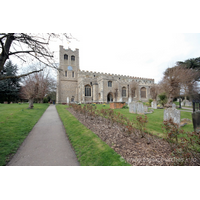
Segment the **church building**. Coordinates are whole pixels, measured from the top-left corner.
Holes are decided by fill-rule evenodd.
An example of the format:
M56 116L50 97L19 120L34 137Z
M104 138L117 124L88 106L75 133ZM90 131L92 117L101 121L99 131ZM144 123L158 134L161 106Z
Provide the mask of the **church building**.
M88 71L80 70L79 65L79 49L75 49L74 51L70 49L64 49L63 46L60 46L59 65L60 71L57 76L57 90L56 103L68 103L72 102L85 103L89 103L93 102L97 103L118 102L124 102L128 103L134 100L139 100L145 102L150 98L150 88L154 83L154 79L134 77L132 76L128 76Z

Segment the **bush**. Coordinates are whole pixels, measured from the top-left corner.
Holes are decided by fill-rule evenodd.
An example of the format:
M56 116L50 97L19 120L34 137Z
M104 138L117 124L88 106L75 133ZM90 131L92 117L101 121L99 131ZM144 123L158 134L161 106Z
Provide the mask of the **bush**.
M121 108L123 109L128 109L128 106L126 105Z
M46 97L44 98L43 99L43 103L48 103L48 99Z
M149 99L149 101L148 101L151 106L151 102L153 102L153 99Z
M166 93L162 93L158 95L159 99L160 99L159 102L161 104L164 106L165 103L166 105L167 101L167 97Z

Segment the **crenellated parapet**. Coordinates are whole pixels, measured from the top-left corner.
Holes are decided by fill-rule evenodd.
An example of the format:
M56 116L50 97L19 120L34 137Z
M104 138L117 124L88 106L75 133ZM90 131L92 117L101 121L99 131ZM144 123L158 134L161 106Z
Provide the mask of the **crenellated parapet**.
M126 75L114 74L99 72L91 71L80 70L78 71L79 77L85 76L84 77L92 78L96 77L97 78L101 76L103 76L103 78L107 78L107 79L111 78L116 79L120 81L127 81L129 82L133 80L139 83L145 83L143 84L149 83L147 84L152 84L154 83L154 79L139 77L130 76Z

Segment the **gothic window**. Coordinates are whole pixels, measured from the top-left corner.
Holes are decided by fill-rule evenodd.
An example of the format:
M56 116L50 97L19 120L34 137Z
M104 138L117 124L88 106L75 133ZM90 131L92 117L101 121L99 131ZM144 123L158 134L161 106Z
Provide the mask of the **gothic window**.
M72 55L71 57L71 61L75 61L75 56Z
M124 86L122 89L122 97L126 97L126 88Z
M67 78L67 71L65 71L65 75Z
M85 88L85 96L91 96L91 87L88 85L86 85Z
M72 71L72 76L74 79L74 71Z
M68 60L68 55L66 54L64 54L64 60Z
M112 81L108 81L108 87L112 87Z
M146 98L146 89L147 88L143 87L141 89L141 98Z

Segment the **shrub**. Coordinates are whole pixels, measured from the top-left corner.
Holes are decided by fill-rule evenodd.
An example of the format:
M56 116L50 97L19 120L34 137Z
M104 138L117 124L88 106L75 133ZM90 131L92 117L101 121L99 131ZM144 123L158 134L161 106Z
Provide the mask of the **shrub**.
M182 165L189 164L192 158L194 157L191 147L195 148L195 146L199 145L199 141L200 137L199 135L193 132L184 132L184 130L181 130L178 124L174 123L171 118L170 120L163 121L164 126L163 127L164 131L167 135L166 141L170 144L171 150L172 151L171 154L176 158L174 164L177 165Z
M159 102L161 104L164 106L165 103L166 105L167 101L167 97L166 93L162 93L158 95L159 99L160 99Z
M43 99L43 103L48 103L48 99L46 97L44 98Z
M153 102L153 99L149 99L148 103L151 105L151 102Z

